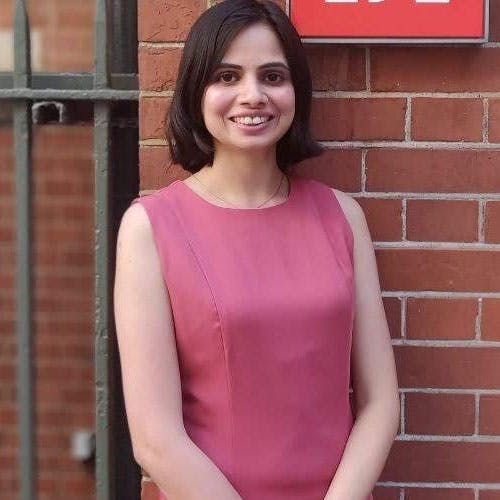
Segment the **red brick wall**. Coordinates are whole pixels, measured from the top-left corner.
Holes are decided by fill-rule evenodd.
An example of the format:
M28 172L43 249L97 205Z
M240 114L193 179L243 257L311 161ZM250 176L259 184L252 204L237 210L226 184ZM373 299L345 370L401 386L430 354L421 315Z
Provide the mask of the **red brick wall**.
M33 281L35 336L35 354L37 437L37 487L39 500L89 500L95 497L93 463L83 464L72 458L70 452L71 434L78 429L94 430L93 291L94 270L93 263L94 240L93 221L93 148L92 127L79 125L64 127L50 125L34 128L33 196ZM15 194L13 160L12 127L0 123L0 443L0 498L8 500L19 498L16 372L17 356L15 330L15 221L14 206ZM39 51L38 68L47 71L75 70L88 71L92 65L92 25L94 1L39 0L29 2L32 27L38 34ZM0 29L12 29L12 0L0 0Z
M330 148L322 158L299 165L298 171L353 194L364 208L376 247L383 294L397 362L402 408L401 429L376 489L377 500L463 500L500 500L500 450L500 343L500 0L491 0L491 36L488 45L469 47L411 47L307 46L315 85L312 126L315 136ZM189 174L174 166L166 170L169 163L163 132L163 117L174 89L176 70L187 30L195 17L211 3L204 0L139 0L140 80L141 189L145 193ZM146 481L143 499L155 498L155 486Z
M33 262L35 342L35 366L37 406L38 490L40 500L72 499L87 500L93 499L94 483L93 464L85 465L74 460L70 454L71 435L76 429L94 429L93 336L93 184L92 129L88 127L63 128L56 126L45 126L36 131L34 153ZM0 489L2 498L16 498L18 491L18 461L16 381L15 294L14 290L15 260L14 180L11 129L0 128L0 263L0 328L2 339L0 359Z

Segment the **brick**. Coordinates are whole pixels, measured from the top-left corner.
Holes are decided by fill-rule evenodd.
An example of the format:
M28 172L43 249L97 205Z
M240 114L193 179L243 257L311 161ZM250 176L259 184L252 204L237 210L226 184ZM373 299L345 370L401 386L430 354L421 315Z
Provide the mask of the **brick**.
M46 174L50 171L49 177L57 175L61 170L61 163L54 162L55 159L60 160L70 160L72 161L86 159L92 161L93 155L93 127L90 125L63 127L56 125L45 125L42 127L34 127L34 147L33 151L37 164L37 176ZM67 148L69 142L72 148ZM90 165L92 173L92 162Z
M401 338L401 300L396 297L383 297L383 303L386 317L390 333L392 338Z
M496 201L486 203L485 214L485 241L488 243L500 243L500 202Z
M32 27L36 26L42 28L46 28L50 23L51 17L55 17L57 15L55 11L56 11L59 6L61 2L57 0L48 0L45 2L29 2L28 12L29 16L30 23ZM88 5L90 2L84 2ZM49 4L51 6L48 8Z
M433 442L395 441L393 445L380 480L386 481L423 482L453 482L462 483L491 482L496 483L500 474L500 462L497 458L500 452L500 443L470 442Z
M41 70L48 71L86 72L93 71L93 28L91 24L87 29L79 29L69 27L43 31L41 35ZM60 50L65 47L71 48L71 50Z
M372 239L375 241L400 241L402 237L402 201L393 199L357 198L357 200L362 208L367 220Z
M165 91L174 89L177 76L177 72L181 57L182 49L177 47L164 47L160 48L144 47L139 47L139 83L141 91Z
M481 339L487 340L500 341L500 299L496 299L484 298L482 304Z
M412 125L411 136L413 140L428 141L465 141L482 142L482 128L483 104L481 99L458 98L454 99L448 98L443 99L437 98L413 98L412 103Z
M371 91L460 92L487 91L500 91L500 73L497 69L500 64L500 48L470 47L439 47L374 48L371 53Z
M95 3L91 2L69 2L57 1L54 9L49 13L47 13L47 6L40 8L38 15L39 17L45 15L45 23L49 27L51 22L55 26L64 26L65 28L72 27L78 29L86 28L87 30L92 31L94 27L95 15ZM31 5L30 6L30 21L32 12Z
M405 397L405 410L406 432L410 434L428 435L470 435L474 434L475 414L475 400L474 395L466 394L422 393L407 393Z
M458 500L474 500L474 489L446 488L436 488L432 487L430 488L405 488L405 500L451 500L449 499Z
M181 178L186 178L190 173L175 164L171 163L169 156L167 147L141 147L139 151L140 165L140 190L149 190L158 189L169 184L175 180Z
M490 99L489 103L488 112L488 119L489 125L488 136L489 142L500 142L500 99Z
M438 192L461 193L495 193L500 192L500 172L498 168L500 161L500 151L474 150L402 150L378 149L368 151L366 160L367 170L367 190L381 192Z
M206 0L139 0L138 5L138 37L140 41L151 42L172 42L185 40L189 30L194 22L206 8L207 4Z
M12 28L13 24L14 10L14 0L3 0L0 6L0 28Z
M357 192L361 190L361 150L351 149L326 149L321 156L303 161L296 165L293 170L301 176L312 178L343 191L352 192Z
M165 129L167 114L170 106L171 100L170 98L143 98L140 100L139 113L139 122L140 138L141 140L150 139L156 139L165 138Z
M479 500L500 500L500 490L479 490Z
M444 340L448 339L459 340L466 340L475 338L475 330L476 316L478 312L478 305L476 300L470 299L449 299L427 298L408 298L407 303L407 329L406 334L409 339L431 339Z
M500 435L500 421L499 417L500 413L500 396L496 395L480 395L479 426L479 433L487 435Z
M373 500L400 500L400 488L396 487L388 487L376 486L373 491Z
M312 104L312 112L311 127L314 137L319 140L384 140L404 140L404 127L406 103L406 99L350 98L315 98Z
M500 372L497 367L500 362L500 350L495 348L459 347L432 347L410 346L393 346L398 373L399 386L403 388L420 388L424 387L468 389L497 389L500 382Z
M500 252L481 250L416 249L377 249L377 257L381 282L383 290L423 290L479 292L498 292L500 288Z
M337 91L341 90L348 91L357 91L366 89L365 65L365 50L360 48L352 47L339 47L334 45L306 44L305 47L311 71L314 90L321 91Z
M477 201L457 200L412 200L407 200L407 239L413 241L442 241L473 242L478 240L478 215L479 207Z

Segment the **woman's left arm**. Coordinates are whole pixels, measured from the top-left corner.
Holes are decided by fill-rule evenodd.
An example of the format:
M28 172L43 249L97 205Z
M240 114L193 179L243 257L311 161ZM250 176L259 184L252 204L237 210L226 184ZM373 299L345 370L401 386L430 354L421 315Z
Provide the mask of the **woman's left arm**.
M356 411L355 420L341 460L324 500L367 500L382 470L398 430L400 410L396 370L390 335L383 306L375 256L370 235L362 209L356 201L342 192L335 190L336 195L351 226L354 236L354 257L355 311L352 346L352 380Z

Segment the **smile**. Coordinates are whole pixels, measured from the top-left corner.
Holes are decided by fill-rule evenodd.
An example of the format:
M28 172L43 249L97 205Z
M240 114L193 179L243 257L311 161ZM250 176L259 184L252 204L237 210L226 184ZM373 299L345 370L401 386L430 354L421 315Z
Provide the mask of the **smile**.
M271 120L273 116L241 116L239 117L234 117L230 118L233 122L244 125L256 126L267 122Z

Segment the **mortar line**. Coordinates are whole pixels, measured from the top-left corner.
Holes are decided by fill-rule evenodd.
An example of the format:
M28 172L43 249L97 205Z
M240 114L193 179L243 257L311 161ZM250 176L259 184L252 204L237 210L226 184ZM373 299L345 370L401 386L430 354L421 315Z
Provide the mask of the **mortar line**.
M407 337L407 297L402 297L400 298L401 304L401 338L404 339Z
M477 299L482 297L487 298L500 298L500 292L473 292L461 291L457 292L449 291L410 291L397 290L393 291L382 291L382 297L401 297L424 298L446 298L450 299L459 298L461 299L466 298Z
M374 244L375 248L411 249L438 249L459 250L459 249L499 251L500 249L500 243L484 243L476 242L472 243L454 242L415 241L401 241L397 242L391 241L386 242L382 241L375 241Z
M383 140L364 140L354 141L350 140L340 141L328 141L318 141L323 145L332 149L337 148L349 149L347 148L360 148L365 147L369 148L396 149L423 149L464 150L474 149L475 150L500 150L500 142L496 143L470 142L436 141L415 141L393 140L381 141Z
M443 99L459 99L482 98L496 98L500 97L500 91L494 91L457 92L415 92L393 91L393 92L358 90L359 91L345 90L313 90L313 97L318 98L372 98L376 99L380 98L393 99L416 98Z
M470 142L444 142L436 141L432 142L428 141L401 141L389 140L387 141L317 141L322 145L331 149L359 149L363 148L380 149L417 149L434 150L438 149L445 150L469 150L500 151L500 142L496 143ZM154 92L153 96L161 96L161 92ZM146 143L151 139L141 140L141 143ZM147 93L144 90L143 94Z
M482 316L482 297L478 298L477 306L478 306L476 318L475 323L475 337L477 340L481 340L482 336L481 328Z
M148 42L143 41L139 42L139 48L151 48L155 49L160 48L183 48L185 44L185 42Z
M460 348L477 348L481 349L488 348L500 348L500 341L470 340L453 340L449 339L445 340L432 339L421 340L407 339L392 339L392 346L430 347L445 348L451 347Z
M436 394L466 394L475 395L475 394L491 396L500 395L500 389L471 389L463 388L459 389L451 388L399 388L400 393Z
M405 124L405 141L411 142L411 131L412 109L412 98L410 97L409 96L406 100Z
M401 487L424 488L435 488L458 489L469 488L471 489L476 488L480 490L500 490L500 483L479 483L457 482L406 482L384 481L378 481L376 486L391 487Z
M489 140L489 101L487 98L483 98L483 118L482 122L483 132L483 142L488 144Z
M363 195L363 197L368 198L391 199L402 199L409 198L407 199L429 200L436 199L451 200L455 199L462 200L482 200L487 201L500 200L500 194L492 193L457 193L435 192L426 192L428 193L420 192L384 192L366 191L364 192L351 192L351 196L359 196Z
M361 192L364 193L366 192L366 186L367 176L366 163L367 151L366 149L362 149L361 154Z
M500 436L496 435L464 435L460 436L452 435L454 436L446 435L426 435L407 434L396 436L395 440L402 442L456 442L479 443L500 443Z
M485 242L484 227L485 202L484 200L479 200L478 205L478 226L477 230L478 242Z
M407 241L407 199L403 197L402 202L402 210L401 214L402 222L402 241L405 242Z
M475 435L479 435L479 429L480 409L480 395L476 392L475 396L474 394L475 400L475 426L474 431Z

